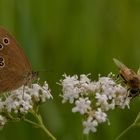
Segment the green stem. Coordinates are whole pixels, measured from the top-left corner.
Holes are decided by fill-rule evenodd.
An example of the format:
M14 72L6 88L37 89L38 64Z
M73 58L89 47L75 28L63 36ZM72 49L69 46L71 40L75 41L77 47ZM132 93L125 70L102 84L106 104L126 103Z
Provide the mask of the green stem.
M139 126L140 122L139 124L140 118L140 112L139 112L134 122L135 127L136 126Z
M27 119L24 119L24 121L33 125L38 128L41 128L52 140L56 140L56 139L52 134L46 127L43 122L42 117L36 113L32 112L31 112L36 119L38 123L32 121Z
M119 140L123 135L127 133L127 131L131 129L133 126L134 128L134 124L131 124L130 126L123 131L120 135L115 138L115 140Z
M44 130L45 133L49 135L48 136L52 138L52 140L56 140L56 139L52 134L46 127L44 124L41 116L36 114L36 118L37 118L40 125L40 127L43 131Z
M85 140L89 140L89 135L90 134L86 135Z
M89 140L89 134L85 135L84 133L82 139L83 140Z
M26 119L24 119L24 121L35 126L36 127L40 128L40 125L30 120Z
M119 140L122 136L126 134L131 128L136 126L140 126L139 119L140 121L140 112L139 112L136 118L132 124L127 128L118 136L115 138L115 140Z

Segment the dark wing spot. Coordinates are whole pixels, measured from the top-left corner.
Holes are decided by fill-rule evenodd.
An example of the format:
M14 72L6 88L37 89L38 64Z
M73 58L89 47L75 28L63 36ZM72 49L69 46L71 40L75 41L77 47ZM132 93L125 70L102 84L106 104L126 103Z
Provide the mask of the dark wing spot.
M8 45L10 43L9 38L5 37L4 39L3 37L3 43L4 45Z

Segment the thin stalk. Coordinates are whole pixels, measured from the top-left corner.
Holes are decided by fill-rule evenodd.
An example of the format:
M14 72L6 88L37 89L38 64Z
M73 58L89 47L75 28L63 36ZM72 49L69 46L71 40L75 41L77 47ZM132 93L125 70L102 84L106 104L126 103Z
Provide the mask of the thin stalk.
M124 130L120 135L115 138L115 140L119 140L122 136L126 134L128 131L129 130L133 127L134 127L134 124L132 124Z
M89 140L89 135L83 135L83 140Z
M37 119L40 125L40 128L47 134L49 134L47 135L53 139L51 140L56 140L56 139L52 134L46 127L43 122L42 117L39 115L37 113L35 117L37 118Z
M36 127L40 128L40 125L30 120L26 119L24 119L24 121L35 126Z
M136 118L133 123L122 132L121 133L120 135L115 138L115 140L118 140L124 135L132 128L138 126L139 128L140 124L139 121L140 123L140 114L139 112Z
M37 122L37 123L27 119L24 119L24 121L35 126L35 127L40 128L53 140L57 140L52 134L46 127L43 122L42 117L38 114L34 112L31 112L34 117L36 118Z

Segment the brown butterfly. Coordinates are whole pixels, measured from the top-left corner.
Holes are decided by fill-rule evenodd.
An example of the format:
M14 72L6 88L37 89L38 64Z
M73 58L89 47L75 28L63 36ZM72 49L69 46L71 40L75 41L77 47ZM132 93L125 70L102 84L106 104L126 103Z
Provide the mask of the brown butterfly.
M38 73L39 72L33 72L32 69L31 65L28 59L20 46L14 37L4 29L5 28L0 27L0 93L10 91L18 88L23 85L26 85L31 84L32 81L37 77Z
M120 70L120 75L123 79L126 84L127 84L129 93L129 97L134 97L139 95L140 93L140 68L136 74L132 69L130 69L121 62L118 60L114 58L115 59L113 59L115 63L118 67Z

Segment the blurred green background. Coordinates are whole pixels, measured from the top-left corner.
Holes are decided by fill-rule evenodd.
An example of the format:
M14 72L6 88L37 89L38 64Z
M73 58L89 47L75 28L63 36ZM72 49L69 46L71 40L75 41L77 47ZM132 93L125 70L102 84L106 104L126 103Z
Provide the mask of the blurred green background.
M65 73L73 75L74 74L91 73L93 79L97 78L97 74L107 75L110 72L117 73L118 71L112 60L114 57L119 59L127 65L136 70L140 65L140 1L138 0L79 0L31 0L0 0L0 24L12 33L21 44L32 64L34 70L40 70L44 69L48 72L40 72L41 81L47 80L52 91L54 97L53 101L49 101L41 106L40 110L45 122L48 127L59 140L82 140L82 119L79 113L71 113L72 106L68 104L61 104L61 99L59 95L61 92L61 87L55 83L62 79L62 74ZM132 101L129 109L122 110L118 109L108 112L111 125L104 124L99 126L96 134L90 134L90 140L99 140L101 139L112 140L132 123L140 109L140 100L137 98ZM49 140L43 132L23 122L17 123L10 123L6 125L2 131L0 131L0 140ZM138 139L140 128L134 128L121 139L125 140Z

